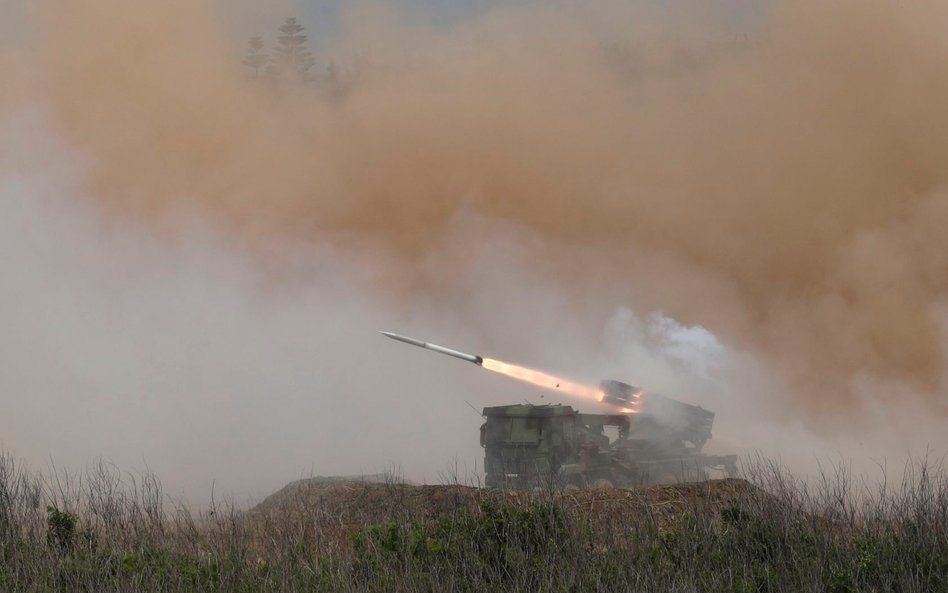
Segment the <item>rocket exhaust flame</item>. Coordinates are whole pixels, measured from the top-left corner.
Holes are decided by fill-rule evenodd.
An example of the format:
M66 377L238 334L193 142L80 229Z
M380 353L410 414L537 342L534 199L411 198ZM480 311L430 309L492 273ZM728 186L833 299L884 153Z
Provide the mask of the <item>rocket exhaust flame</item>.
M482 364L484 368L525 382L552 390L557 390L567 394L597 401L602 401L601 392L598 388L575 383L535 370L484 357Z
M605 380L597 387L576 383L550 375L544 372L467 353L392 332L380 332L388 338L470 362L497 373L544 388L561 392L565 394L598 402L612 406L620 413L633 414L638 412L637 408L642 389L617 381Z

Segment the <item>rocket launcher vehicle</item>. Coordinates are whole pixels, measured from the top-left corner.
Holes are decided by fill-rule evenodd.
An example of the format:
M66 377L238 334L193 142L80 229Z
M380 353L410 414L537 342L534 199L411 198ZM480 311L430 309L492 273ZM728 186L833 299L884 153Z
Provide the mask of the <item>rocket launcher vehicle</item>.
M605 379L596 386L574 383L539 371L468 353L391 332L380 332L389 338L476 364L481 367L550 390L600 403L611 408L610 413L588 414L578 413L568 406L550 405L542 406L526 405L496 406L483 410L487 421L482 428L481 443L485 448L486 485L491 486L509 485L527 487L534 485L537 467L546 467L568 482L585 485L602 483L624 487L646 483L701 480L709 478L708 469L722 469L729 476L736 475L736 457L701 454L702 447L710 439L715 413L698 406L687 404L617 380ZM564 442L581 437L586 440L576 442L572 454L564 458L552 454L554 450L543 445L543 438L558 438ZM605 426L619 427L619 438L613 443L602 433ZM590 443L596 445L582 456L575 452ZM574 427L568 431L564 430L567 423Z

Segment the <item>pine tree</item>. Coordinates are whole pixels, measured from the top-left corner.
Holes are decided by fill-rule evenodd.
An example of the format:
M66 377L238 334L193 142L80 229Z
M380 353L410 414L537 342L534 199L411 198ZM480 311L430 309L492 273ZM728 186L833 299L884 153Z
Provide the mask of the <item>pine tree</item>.
M264 42L261 36L254 36L249 41L248 53L241 63L253 70L253 78L256 79L259 77L261 70L267 66L270 61L270 56L263 51Z
M296 22L296 18L287 18L279 30L283 34L278 37L278 44L275 50L275 55L268 70L276 79L292 82L303 82L309 79L309 71L315 63L312 53L306 47L307 36L303 33L304 27Z

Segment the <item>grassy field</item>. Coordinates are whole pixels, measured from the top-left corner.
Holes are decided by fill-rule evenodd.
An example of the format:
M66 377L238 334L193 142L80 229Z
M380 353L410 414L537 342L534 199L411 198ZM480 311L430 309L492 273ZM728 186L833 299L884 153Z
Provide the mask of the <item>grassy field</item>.
M77 475L40 475L21 468L10 455L0 458L0 591L59 592L99 591L238 592L275 591L734 591L815 591L837 593L861 591L948 591L948 487L944 475L922 465L910 468L899 484L864 486L840 469L807 486L770 465L759 463L746 471L748 479L627 490L509 493L455 485L433 486L312 480L293 484L247 513L219 504L197 514L168 501L155 477L131 478L104 464Z

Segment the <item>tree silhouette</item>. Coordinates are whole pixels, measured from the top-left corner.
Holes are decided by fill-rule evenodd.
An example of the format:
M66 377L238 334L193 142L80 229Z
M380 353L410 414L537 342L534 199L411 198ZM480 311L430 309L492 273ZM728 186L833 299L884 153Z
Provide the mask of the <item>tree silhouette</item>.
M242 63L253 70L253 79L258 78L262 69L266 67L270 61L269 55L263 51L264 45L263 37L255 36L248 41L248 52Z
M274 50L275 54L267 71L278 80L293 82L303 82L309 79L309 71L315 63L312 53L306 47L307 36L303 33L304 27L296 22L296 18L288 18L279 29L282 34L278 38L278 44Z

